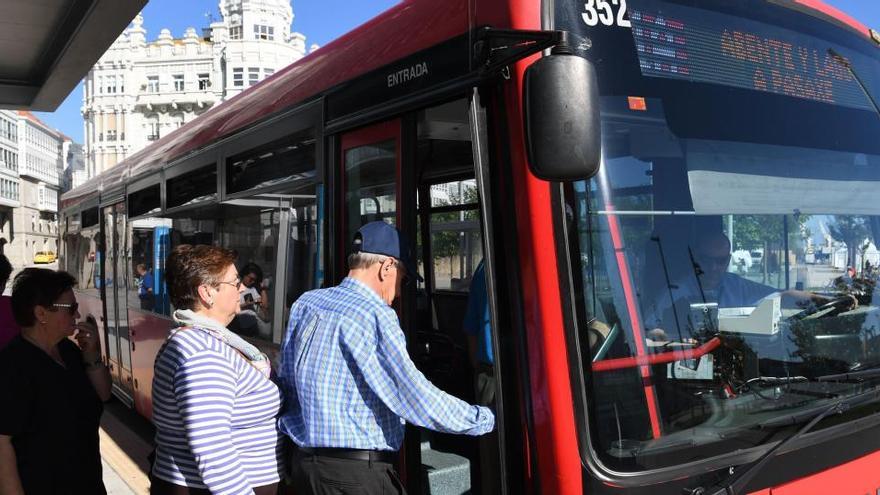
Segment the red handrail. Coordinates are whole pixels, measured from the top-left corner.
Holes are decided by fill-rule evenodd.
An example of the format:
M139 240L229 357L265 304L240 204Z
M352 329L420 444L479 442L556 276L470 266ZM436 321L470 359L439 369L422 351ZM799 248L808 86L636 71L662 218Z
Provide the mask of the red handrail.
M721 339L717 336L702 345L692 349L671 351L662 353L636 356L605 360L592 363L592 371L597 373L615 370L668 363L688 359L694 359L699 358L713 351L721 345Z

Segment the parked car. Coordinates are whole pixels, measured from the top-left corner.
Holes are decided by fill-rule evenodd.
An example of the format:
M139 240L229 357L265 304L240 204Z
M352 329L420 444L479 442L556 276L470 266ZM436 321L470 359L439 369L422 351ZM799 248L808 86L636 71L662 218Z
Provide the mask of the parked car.
M40 251L35 254L33 261L36 264L47 263L51 263L56 261L57 257L55 253L51 251Z

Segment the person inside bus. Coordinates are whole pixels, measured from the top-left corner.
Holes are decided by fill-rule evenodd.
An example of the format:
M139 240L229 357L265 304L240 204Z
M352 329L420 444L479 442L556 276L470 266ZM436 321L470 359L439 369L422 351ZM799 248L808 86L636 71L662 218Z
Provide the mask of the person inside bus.
M0 350L1 350L16 336L21 332L14 319L11 302L11 297L4 295L0 295ZM12 267L5 255L0 254L0 294L5 292L6 285L12 271Z
M264 284L263 271L256 263L247 263L239 272L241 278L243 289L240 294L240 311L230 324L230 330L245 336L267 335L269 331L268 321L270 320L269 305L269 298L267 288Z
M282 439L275 426L281 403L281 393L270 377L271 368L267 355L226 328L240 310L239 295L243 287L235 266L236 252L221 247L205 245L179 245L172 250L166 265L166 283L171 301L176 309L173 316L177 326L169 335L155 359L152 395L156 450L152 471L151 494L214 493L254 493L258 495L275 494L280 479Z
M347 276L338 286L306 292L291 307L289 326L282 348L280 382L286 401L278 427L295 443L291 471L295 485L306 494L356 493L361 494L406 493L393 466L403 440L405 422L441 432L474 435L482 435L494 430L495 418L490 408L468 404L438 389L418 370L408 354L405 337L392 304L399 295L408 276L418 278L409 245L396 228L380 220L363 225L355 234Z
M73 290L76 280L66 272L28 267L15 277L12 294L13 315L22 332L0 353L0 451L0 493L7 494L104 494L98 430L104 402L111 397L111 376L101 357L97 328L92 317L77 323L80 316ZM68 338L75 334L76 344Z
M727 236L719 230L703 231L692 246L693 262L691 269L673 280L669 287L658 292L646 308L644 321L651 339L657 341L667 341L671 330L675 335L679 329L675 329L676 324L680 324L690 313L690 303L717 303L720 308L750 307L757 306L761 300L770 295L781 293L783 307L798 307L803 308L828 302L831 298L808 292L796 290L780 291L772 287L748 280L736 273L728 271L731 254L731 244ZM855 298L852 304L857 305Z
M154 304L154 283L152 271L147 268L145 264L140 263L136 266L137 276L138 297L140 302L140 308L146 310L153 310Z

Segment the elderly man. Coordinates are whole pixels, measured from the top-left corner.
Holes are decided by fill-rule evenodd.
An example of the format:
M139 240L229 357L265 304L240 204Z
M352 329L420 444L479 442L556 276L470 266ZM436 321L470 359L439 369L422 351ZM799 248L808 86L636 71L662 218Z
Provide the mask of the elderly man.
M392 465L403 440L405 421L441 432L481 435L494 430L494 414L487 408L468 404L439 390L418 371L407 353L405 338L392 304L399 295L408 273L418 278L408 245L395 228L383 222L370 222L356 233L349 261L350 272L338 287L309 291L293 304L288 331L283 344L280 378L286 401L279 428L297 444L292 461L292 475L297 488L316 495L338 493L347 487L363 494L406 493Z

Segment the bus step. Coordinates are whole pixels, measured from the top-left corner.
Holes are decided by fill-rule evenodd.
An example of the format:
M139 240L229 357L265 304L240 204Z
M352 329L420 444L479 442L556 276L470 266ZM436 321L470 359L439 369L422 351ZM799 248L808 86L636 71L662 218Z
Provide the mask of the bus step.
M423 441L421 445L421 454L423 474L427 481L425 485L426 493L430 495L460 495L470 493L471 488L470 471L470 461L466 458L459 455L432 449L429 442Z

